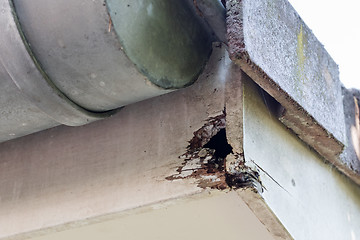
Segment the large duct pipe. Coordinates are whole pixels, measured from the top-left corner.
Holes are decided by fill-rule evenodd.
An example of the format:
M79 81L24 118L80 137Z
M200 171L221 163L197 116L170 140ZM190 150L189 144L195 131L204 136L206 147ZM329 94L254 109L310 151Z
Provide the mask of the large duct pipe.
M0 0L0 138L0 142L61 124L72 126L78 126L110 115L114 110L131 103L162 94L189 85L196 80L207 60L211 51L212 34L210 29L187 1L169 0L106 0L81 1L77 0L34 0L30 1L14 0Z

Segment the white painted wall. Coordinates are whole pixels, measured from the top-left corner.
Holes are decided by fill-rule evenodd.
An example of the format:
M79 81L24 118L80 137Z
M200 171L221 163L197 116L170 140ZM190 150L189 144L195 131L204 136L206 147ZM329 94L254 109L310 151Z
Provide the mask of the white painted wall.
M256 85L250 80L246 80L244 88L244 146L245 156L247 161L253 160L283 187L278 186L274 181L263 172L261 172L261 178L266 189L263 194L265 201L290 233L297 240L318 240L323 239L332 240L360 240L360 187L341 174L334 168L324 163L318 155L302 142L270 113L263 102Z
M154 240L217 240L221 239L234 240L271 240L273 239L265 227L255 216L247 206L234 191L227 193L206 193L181 199L169 201L123 213L122 215L111 220L51 234L40 237L31 238L30 240L77 240L81 239L92 240L116 240L120 239L129 240L143 240L147 239Z

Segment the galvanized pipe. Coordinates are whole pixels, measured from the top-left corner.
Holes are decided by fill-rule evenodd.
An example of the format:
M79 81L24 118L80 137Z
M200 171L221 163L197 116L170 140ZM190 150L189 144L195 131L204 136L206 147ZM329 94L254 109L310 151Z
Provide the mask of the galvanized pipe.
M0 124L0 142L60 124L78 126L110 115L114 110L131 103L166 93L193 83L202 70L211 52L212 31L205 22L186 1L171 0L167 1L157 0L90 1L70 0L36 0L30 1L12 0L0 0L0 109L1 113ZM21 96L13 100L14 95ZM17 120L9 122L9 118ZM8 107L12 98L11 108Z
M20 28L20 25L14 11L12 3L8 2L10 4L4 4L1 11L0 20L0 25L5 26L0 36L1 48L1 61L8 74L16 85L29 100L55 120L60 123L72 126L81 125L91 120L103 117L104 113L93 113L75 104L60 91L51 81L46 73L42 69L40 64L32 53L29 44L26 40Z

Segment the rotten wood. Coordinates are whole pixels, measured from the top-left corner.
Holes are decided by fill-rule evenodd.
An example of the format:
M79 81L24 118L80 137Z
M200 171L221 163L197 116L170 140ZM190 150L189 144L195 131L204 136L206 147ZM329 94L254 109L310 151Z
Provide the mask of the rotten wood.
M170 181L182 179L195 179L198 187L205 189L208 188L221 190L230 189L251 188L255 191L259 191L259 185L262 192L262 187L258 171L253 169L246 165L245 159L243 153L233 153L232 147L228 144L226 134L226 114L224 109L223 114L208 119L205 124L201 128L194 132L194 137L190 140L186 152L178 158L183 159L183 161L177 169L177 173L165 178Z

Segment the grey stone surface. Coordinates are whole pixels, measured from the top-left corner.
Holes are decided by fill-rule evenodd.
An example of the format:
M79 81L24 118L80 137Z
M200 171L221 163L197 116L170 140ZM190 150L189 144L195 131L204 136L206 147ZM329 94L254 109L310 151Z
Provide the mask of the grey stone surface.
M292 7L286 0L251 0L238 1L232 0L227 3L228 16L227 21L230 56L251 78L278 101L284 108L279 117L281 121L295 132L302 139L326 158L332 161L336 161L343 148L345 141L345 123L338 67L321 44Z

